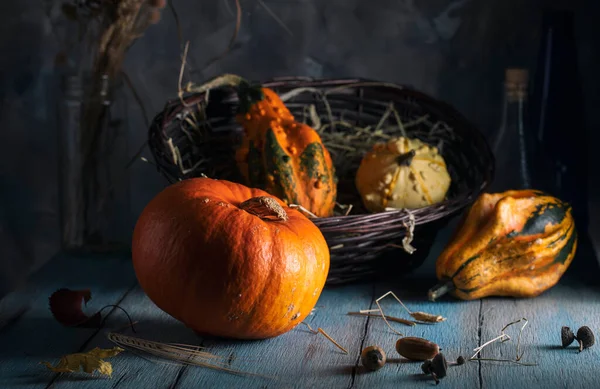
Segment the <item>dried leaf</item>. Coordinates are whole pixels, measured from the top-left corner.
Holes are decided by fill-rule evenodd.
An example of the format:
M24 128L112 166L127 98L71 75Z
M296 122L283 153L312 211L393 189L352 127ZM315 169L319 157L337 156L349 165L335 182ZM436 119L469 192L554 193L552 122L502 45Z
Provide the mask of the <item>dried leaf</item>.
M53 365L46 361L40 362L43 364L50 370L57 373L70 373L80 371L80 367L85 373L91 374L96 370L101 374L111 377L113 369L111 363L105 361L101 358L109 358L117 355L125 349L119 347L115 347L111 349L103 349L95 348L85 353L80 353L70 354L62 357L56 366L51 366Z
M440 315L435 315L423 312L411 312L410 315L416 320L424 322L429 322L436 323L441 322L446 320L446 318L445 318Z
M102 320L100 311L90 317L85 314L82 309L82 305L87 303L91 298L91 293L89 289L83 290L72 290L64 288L58 290L52 294L49 300L50 309L56 320L65 326L70 327L82 327L93 328L100 327Z

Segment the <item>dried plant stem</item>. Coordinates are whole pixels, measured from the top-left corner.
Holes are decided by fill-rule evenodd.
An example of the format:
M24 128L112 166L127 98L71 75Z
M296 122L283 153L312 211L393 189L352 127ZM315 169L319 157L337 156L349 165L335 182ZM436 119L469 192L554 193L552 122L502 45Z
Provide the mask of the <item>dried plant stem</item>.
M497 337L490 340L480 346L475 348L473 351L475 351L475 354L469 359L474 359L484 348L495 342L500 341L510 340L510 336L509 336L505 334L502 334L498 336Z
M390 321L399 323L404 324L410 326L414 326L418 323L405 319L389 316L385 315L386 319ZM358 311L360 312L349 312L346 314L350 315L361 316L376 317L380 317L380 315L375 313L363 312ZM374 310L377 311L379 310Z
M503 362L515 364L523 366L538 366L538 364L536 363L525 363L517 361L505 359L482 358L481 358L470 358L469 361L486 361Z
M294 36L292 32L274 12L265 4L263 0L257 0L257 1L261 7L267 11L272 18L291 36L293 37Z
M512 325L516 324L522 321L524 321L524 323L520 329L517 341L516 350L516 361L520 361L525 353L520 353L520 347L521 339L523 331L528 324L528 320L525 318L523 318L509 323L502 328L501 333L504 333L505 330Z
M390 104L380 119L378 123L375 128L375 132L379 131L380 129L386 121L394 109L393 106L393 104Z
M317 218L319 217L304 207L300 205L296 204L289 204L289 208L296 209L300 210L301 212L305 213L311 217L312 218Z
M184 72L186 65L187 57L189 49L189 45L190 43L191 42L187 41L184 47L184 51L182 57L182 61L178 78L178 96L182 104L183 105L187 107L189 106L183 99L184 90L182 86Z
M528 324L528 320L525 318L521 318L505 325L501 330L501 334L478 347L474 348L475 354L468 360L477 361L488 361L507 362L521 365L526 366L535 366L538 364L534 364L524 363L520 362L525 352L520 353L520 346L521 338L523 331ZM515 360L505 359L481 358L476 358L484 348L492 344L492 343L500 341L502 343L511 340L510 336L503 332L509 327L520 322L524 322L520 329L517 342L516 349L516 356Z
M135 334L136 331L134 327L134 323L131 318L127 311L118 305L109 304L101 308L98 312L98 314L99 314L107 308L119 309L120 310L125 314L129 322L129 328L130 326L132 330ZM107 317L104 317L103 322L106 321Z
M391 295L400 303L403 308L407 310L410 314L410 311L402 302L392 291L389 291L377 299L376 300L375 302L379 309L380 314L383 319L387 325L392 331L401 336L403 336L403 334L395 330L388 321L381 307L380 302L381 300L389 295Z
M146 359L155 360L162 363L171 364L174 362L179 365L192 365L209 368L234 374L258 376L267 378L271 378L260 374L231 369L225 361L226 358L210 353L200 346L170 343L164 343L132 337L112 332L106 334L110 341L123 348L137 354Z
M395 108L394 107L393 102L390 106L395 118L398 125L400 131L403 137L407 138L407 136L406 131L399 114Z
M428 313L422 312L413 312L396 296L394 292L389 291L374 301L378 307L378 310L361 310L360 313L379 312L381 317L382 317L390 329L398 335L402 336L404 335L394 329L388 321L387 318L382 309L380 303L381 300L390 295L395 298L402 307L414 318L418 321L425 322L433 323L437 323L446 320L446 319L439 315L433 315Z
M346 354L348 354L348 351L337 342L321 328L320 327L316 330L313 329L308 323L304 322L301 323L308 327L309 331L313 333L314 334L321 334L331 342L338 348Z

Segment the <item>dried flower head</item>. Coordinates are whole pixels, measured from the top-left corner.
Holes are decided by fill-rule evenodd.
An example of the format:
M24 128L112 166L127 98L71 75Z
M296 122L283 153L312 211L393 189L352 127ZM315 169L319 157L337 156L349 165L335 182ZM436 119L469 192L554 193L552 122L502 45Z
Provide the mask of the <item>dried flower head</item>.
M588 348L593 346L595 342L595 338L593 333L591 329L587 326L582 326L584 327L579 328L577 332L577 336L576 338L579 343L579 349L580 353L584 349Z
M564 326L561 329L561 335L562 347L565 348L571 344L572 344L575 339L575 336L570 327Z

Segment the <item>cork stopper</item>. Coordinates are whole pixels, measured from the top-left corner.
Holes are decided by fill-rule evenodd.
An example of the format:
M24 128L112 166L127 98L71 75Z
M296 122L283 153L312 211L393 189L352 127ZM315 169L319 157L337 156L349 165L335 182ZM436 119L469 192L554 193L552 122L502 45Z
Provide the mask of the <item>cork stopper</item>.
M522 101L526 99L527 95L527 87L529 79L529 74L527 69L517 68L509 68L505 70L505 86L507 99L512 102L517 101Z

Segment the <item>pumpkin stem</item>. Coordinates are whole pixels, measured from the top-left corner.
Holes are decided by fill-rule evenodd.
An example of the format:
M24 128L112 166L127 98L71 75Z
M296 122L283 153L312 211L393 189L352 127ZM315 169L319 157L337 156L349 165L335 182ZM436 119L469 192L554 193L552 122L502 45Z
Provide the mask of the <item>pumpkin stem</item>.
M442 282L438 284L432 288L428 291L428 297L430 301L434 301L438 298L447 293L455 289L454 282L451 280L443 282Z
M411 163L416 154L416 150L412 150L408 152L400 155L396 158L396 163L400 166L410 166Z
M273 220L286 221L288 220L288 216L285 210L274 198L266 196L259 196L246 200L239 205L239 208L251 214L259 217L263 220Z

